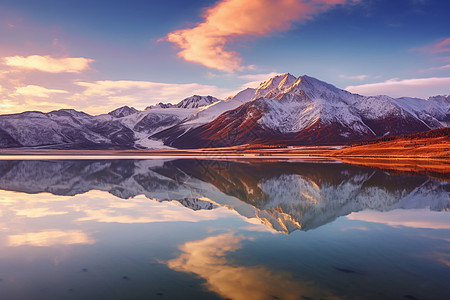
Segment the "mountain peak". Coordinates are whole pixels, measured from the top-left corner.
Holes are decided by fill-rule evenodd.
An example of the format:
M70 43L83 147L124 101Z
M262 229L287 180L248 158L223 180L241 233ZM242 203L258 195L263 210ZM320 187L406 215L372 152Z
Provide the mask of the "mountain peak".
M134 107L124 106L121 107L116 109L108 113L110 115L117 118L121 118L138 112Z
M194 95L192 96L184 99L177 104L176 107L181 108L197 108L209 105L215 102L216 102L220 100L216 98L209 95L207 96Z
M289 85L291 85L296 79L297 78L289 73L285 73L283 74L277 75L261 83L257 90L265 90L272 89L276 87L281 87Z
M262 82L255 92L253 99L264 97L272 98L281 93L289 89L293 83L295 83L297 79L296 77L288 73L277 75L273 77L266 81Z

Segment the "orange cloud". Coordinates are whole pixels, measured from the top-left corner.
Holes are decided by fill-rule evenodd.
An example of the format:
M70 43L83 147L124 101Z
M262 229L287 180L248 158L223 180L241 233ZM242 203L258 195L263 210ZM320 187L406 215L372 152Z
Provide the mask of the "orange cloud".
M13 56L4 58L4 62L7 66L40 71L44 72L55 73L71 72L76 73L89 69L89 64L95 60L81 57L73 58L55 58L48 56L33 55L31 56L24 57L22 56Z
M272 32L290 29L291 22L311 19L313 15L328 9L333 5L346 3L348 0L234 0L222 0L212 7L207 9L204 14L205 20L194 27L173 31L166 36L167 40L177 45L181 50L177 55L187 61L201 64L207 67L228 72L245 69L241 64L242 60L237 53L226 49L226 45L238 37L253 36L262 36Z

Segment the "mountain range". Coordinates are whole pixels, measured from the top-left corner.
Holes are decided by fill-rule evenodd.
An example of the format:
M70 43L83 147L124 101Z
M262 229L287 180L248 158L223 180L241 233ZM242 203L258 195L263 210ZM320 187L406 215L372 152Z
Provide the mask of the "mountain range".
M425 99L403 97L393 98L382 95L369 97L351 93L319 80L305 75L298 78L286 72L262 82L257 89L248 88L232 96L222 100L209 96L192 96L181 101L177 104L164 103L148 106L143 112L128 106L123 106L108 113L94 116L71 109L63 109L46 113L33 111L7 115L0 115L0 148L26 147L64 149L155 149L221 147L249 144L282 145L337 145L391 135L405 134L450 126L450 96L436 96Z

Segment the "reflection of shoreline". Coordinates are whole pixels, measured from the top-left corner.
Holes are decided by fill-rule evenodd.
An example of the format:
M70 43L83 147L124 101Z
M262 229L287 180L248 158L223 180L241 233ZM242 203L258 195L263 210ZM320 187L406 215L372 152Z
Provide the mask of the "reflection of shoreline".
M410 174L425 175L436 178L441 180L450 181L450 164L448 159L437 158L398 156L343 156L345 155L334 156L333 151L326 147L313 147L312 149L290 151L280 150L237 151L183 150L168 150L164 151L154 150L127 150L123 151L113 150L58 150L36 149L0 149L0 161L13 160L107 160L116 159L120 160L153 159L165 159L169 160L180 159L212 160L242 162L270 163L287 161L294 162L343 162L348 164L364 166L390 172L402 174Z
M343 162L355 165L365 166L382 170L394 173L405 174L422 174L442 180L450 181L450 164L449 160L437 159L406 159L384 158L356 157L343 157L338 158Z

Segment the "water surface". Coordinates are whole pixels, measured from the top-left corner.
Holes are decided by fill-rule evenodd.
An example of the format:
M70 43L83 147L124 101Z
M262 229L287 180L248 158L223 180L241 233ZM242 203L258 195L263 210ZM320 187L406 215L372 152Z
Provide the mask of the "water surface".
M0 299L385 299L450 299L450 186L448 181L421 174L390 173L382 170L334 162L306 162L222 161L190 159L146 160L82 160L0 161Z

